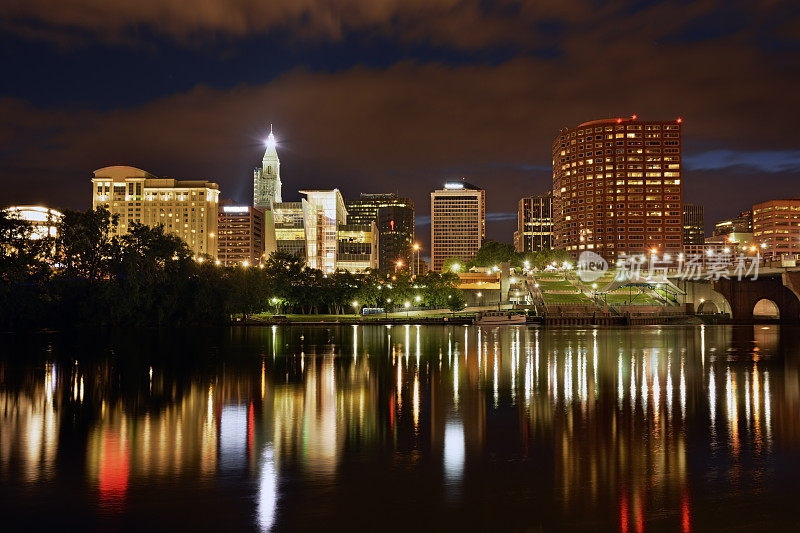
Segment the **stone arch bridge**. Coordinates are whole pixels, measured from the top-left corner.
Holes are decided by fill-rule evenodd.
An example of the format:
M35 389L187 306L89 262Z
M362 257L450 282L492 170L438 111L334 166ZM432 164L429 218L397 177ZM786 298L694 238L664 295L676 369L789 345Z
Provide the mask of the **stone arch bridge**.
M735 278L714 280L696 279L688 280L671 277L671 281L686 292L685 303L693 304L696 312L718 312L727 313L735 320L749 321L765 316L759 312L772 310L780 321L786 323L800 323L800 270L772 269L762 269L756 278L748 277L739 280Z

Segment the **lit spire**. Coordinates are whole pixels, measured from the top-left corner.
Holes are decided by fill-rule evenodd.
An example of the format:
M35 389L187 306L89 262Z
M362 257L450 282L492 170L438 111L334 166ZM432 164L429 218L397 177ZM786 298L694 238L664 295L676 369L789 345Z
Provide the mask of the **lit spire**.
M266 145L267 149L275 149L276 145L276 143L275 138L273 132L272 124L270 124L270 132L268 137L266 141Z

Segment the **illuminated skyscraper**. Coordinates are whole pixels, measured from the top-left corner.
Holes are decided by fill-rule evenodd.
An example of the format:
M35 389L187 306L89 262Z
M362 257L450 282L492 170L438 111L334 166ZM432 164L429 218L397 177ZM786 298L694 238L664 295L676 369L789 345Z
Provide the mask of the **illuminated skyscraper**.
M610 260L621 257L646 253L680 253L683 245L681 161L681 119L670 121L640 121L635 115L630 118L604 119L584 123L572 129L564 128L553 142L553 192L554 248L565 250L576 256L583 250L592 250Z
M262 161L262 167L254 169L254 184L253 205L264 212L264 254L268 256L277 249L275 224L273 208L275 204L282 202L282 184L280 176L280 162L277 152L277 143L270 124L270 132L266 141L266 149Z
M218 228L218 260L225 265L249 264L254 265L264 260L264 211L257 207L232 205L223 205L219 207Z
M217 255L217 216L219 189L217 184L204 180L181 180L160 178L140 169L127 166L112 166L95 170L92 182L92 208L105 207L113 214L118 216L117 236L127 234L131 224L135 222L154 227L163 224L165 232L181 237L196 256L208 255L215 259Z
M753 231L754 241L760 245L762 256L772 259L800 259L800 198L772 200L753 205Z
M518 206L518 225L517 230L514 234L514 244L517 252L529 252L552 248L553 223L552 216L552 193L541 196L525 197L520 200Z
M705 237L704 206L686 203L683 206L683 236L684 245L700 245L704 244Z
M454 257L467 261L473 258L485 240L485 190L462 181L447 181L442 189L431 192L431 266L434 271L441 271L445 260Z
M266 149L262 161L262 167L254 169L254 206L258 207L264 210L271 210L274 203L282 202L280 171L280 162L276 148L277 144L270 125L270 132L266 142Z
M394 270L399 262L411 268L412 262L412 249L415 228L414 211L414 202L409 198L402 198L393 193L370 194L362 193L358 199L346 201L348 224L355 224L368 226L375 221L377 226L379 249L378 267L384 271Z

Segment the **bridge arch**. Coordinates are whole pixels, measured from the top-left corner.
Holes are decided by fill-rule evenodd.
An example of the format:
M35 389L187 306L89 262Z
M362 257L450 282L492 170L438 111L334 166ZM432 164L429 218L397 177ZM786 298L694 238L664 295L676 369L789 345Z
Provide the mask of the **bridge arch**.
M723 294L713 288L711 283L705 280L683 280L679 279L674 281L678 287L685 291L685 302L694 305L695 312L700 313L721 313L732 314L732 308L729 302Z
M772 300L764 298L754 304L753 313L753 318L770 319L780 319L780 310L777 304Z
M748 320L767 318L764 313L783 322L800 323L800 300L795 292L785 285L782 275L760 275L757 279L746 279L738 280L734 278L728 279L722 278L712 283L713 288L724 296L730 302L732 310L732 319L750 321ZM772 303L760 303L763 299Z
M714 314L722 312L722 311L714 301L702 299L696 307L696 312L699 314Z

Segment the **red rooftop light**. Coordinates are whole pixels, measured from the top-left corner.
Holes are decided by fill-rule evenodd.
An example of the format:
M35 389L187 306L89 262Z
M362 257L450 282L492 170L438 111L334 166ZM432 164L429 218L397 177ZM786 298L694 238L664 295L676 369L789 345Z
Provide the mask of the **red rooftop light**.
M675 121L678 123L682 123L683 119L681 118L679 118Z
M631 118L634 120L635 120L639 117L635 114L633 114Z
M617 123L621 123L622 121L621 117L620 119L619 117L617 120Z

